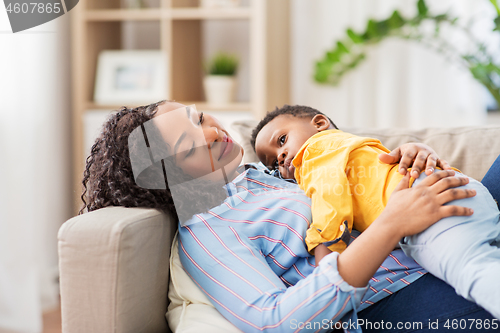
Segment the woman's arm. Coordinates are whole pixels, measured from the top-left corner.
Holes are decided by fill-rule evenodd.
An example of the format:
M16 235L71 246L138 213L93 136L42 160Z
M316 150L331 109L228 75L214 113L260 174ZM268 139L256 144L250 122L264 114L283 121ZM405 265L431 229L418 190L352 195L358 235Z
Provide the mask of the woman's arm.
M366 286L369 280L383 261L403 237L421 232L444 217L472 215L473 211L468 208L457 206L443 206L453 200L471 197L475 195L475 191L454 188L467 184L469 179L462 177L453 177L454 171L445 170L437 172L427 178L418 185L412 188L408 188L410 178L409 173L405 175L392 194L386 208L373 224L366 230L339 256L338 263L339 272L346 282L355 287Z
M340 257L337 252L326 256L315 269L296 284L288 288L280 278L271 268L268 261L281 260L263 253L258 240L244 242L248 235L240 233L229 225L207 221L179 228L179 255L185 269L224 317L245 332L282 332L295 331L308 323L318 329L324 325L329 325L341 319L355 321L356 311L359 306L368 281L402 236L423 229L445 216L465 215L463 209L443 204L457 198L473 196L473 192L450 188L465 184L460 179L449 178L454 172L441 171L413 188L402 189L409 184L407 176L391 196L386 209L373 225L354 241ZM300 250L306 253L303 240L298 241L297 234L285 227L283 236L276 242L276 246L282 246L293 258ZM262 237L270 235L263 229ZM281 217L288 212L283 210ZM290 212L291 216L299 216ZM272 227L278 224L270 223ZM346 313L352 317L346 318Z
M440 159L436 152L432 148L425 144L421 143L406 143L393 150L388 154L380 154L378 159L387 164L391 164L400 163L400 168L399 172L403 175L406 174L408 167L412 167L412 172L411 176L416 179L424 168L427 175L431 175L435 168L438 167L444 170L451 170L451 168L445 160Z
M367 287L355 288L344 282L337 269L337 253L324 259L312 272L293 286L287 288L284 282L271 268L267 261L272 259L284 264L283 257L266 256L259 247L244 241L248 235L242 234L235 229L226 226L221 228L207 223L183 227L179 228L179 255L184 268L221 314L243 332L293 332L308 325L314 325L314 332L324 325L332 325L348 313L355 314L352 310L358 307ZM285 245L287 250L296 254L298 249L291 241L287 241ZM283 237L283 241L295 238L291 231ZM303 255L307 255L302 241ZM351 316L352 322L357 320ZM305 330L311 331L311 327Z
M391 164L400 163L400 173L406 175L408 167L412 167L411 176L416 179L420 175L421 171L425 166L426 170L426 174L430 175L437 166L444 170L451 170L451 168L445 160L440 159L436 152L432 148L425 144L421 143L407 143L400 146L388 153L380 154L378 159L387 164ZM320 262L322 258L332 252L329 248L322 244L319 244L314 250L316 264Z

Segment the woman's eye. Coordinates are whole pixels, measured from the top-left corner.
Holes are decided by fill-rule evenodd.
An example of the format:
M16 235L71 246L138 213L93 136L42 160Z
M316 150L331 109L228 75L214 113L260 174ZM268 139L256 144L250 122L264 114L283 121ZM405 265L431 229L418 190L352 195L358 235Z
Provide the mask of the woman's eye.
M189 151L188 152L184 157L184 159L185 159L190 156L194 154L195 149L194 145L194 141L193 144Z
M281 146L282 145L284 144L286 139L286 135L283 135L278 138L278 142Z
M199 117L199 121L198 125L204 124L203 123L204 119L203 112L201 112Z

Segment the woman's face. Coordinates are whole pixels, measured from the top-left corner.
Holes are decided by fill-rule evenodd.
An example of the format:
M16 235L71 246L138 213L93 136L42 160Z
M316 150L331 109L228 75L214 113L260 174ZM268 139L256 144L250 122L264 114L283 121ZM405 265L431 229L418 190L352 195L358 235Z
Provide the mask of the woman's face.
M167 144L176 164L187 174L195 178L203 177L205 179L216 181L225 178L226 182L232 179L242 159L243 151L240 145L233 140L216 118L205 113L197 112L194 106L187 106L173 102L166 102L158 106L158 110L153 120Z

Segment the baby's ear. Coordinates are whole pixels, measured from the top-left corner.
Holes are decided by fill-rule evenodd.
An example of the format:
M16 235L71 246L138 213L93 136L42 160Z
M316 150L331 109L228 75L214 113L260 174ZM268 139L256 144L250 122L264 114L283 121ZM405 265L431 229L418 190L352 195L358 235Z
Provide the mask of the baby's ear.
M329 119L325 115L321 114L318 114L314 116L311 121L318 131L318 132L323 131L329 129L330 125L331 125Z

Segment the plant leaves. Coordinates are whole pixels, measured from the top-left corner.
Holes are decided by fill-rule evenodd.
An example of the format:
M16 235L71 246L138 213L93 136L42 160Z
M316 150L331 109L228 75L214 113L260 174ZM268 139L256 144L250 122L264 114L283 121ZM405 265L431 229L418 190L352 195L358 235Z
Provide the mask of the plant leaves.
M472 61L476 58L473 56L469 55L465 55L461 58L463 58L468 61Z
M492 3L496 10L498 15L500 16L500 7L497 1L498 0L490 0L491 4Z
M351 29L349 27L346 32L349 37L355 44L359 44L363 43L363 38Z
M389 30L390 30L388 20L378 21L378 22L371 19L368 22L367 30L365 34L362 36L365 40L366 41L370 39L373 39L377 41L388 34Z
M500 77L500 67L498 66L492 65L494 66L493 71L496 72Z
M342 42L338 41L337 44L337 48L339 56L346 53L349 53L349 50Z
M446 47L446 43L442 43L440 32L441 24L446 23L460 29L458 17L453 17L449 12L432 16L425 0L417 0L418 14L411 18L405 18L395 9L389 18L379 21L371 19L367 22L366 31L358 33L350 28L346 30L346 38L334 42L334 47L326 52L322 61L316 63L315 80L320 83L334 85L339 83L344 75L356 68L365 59L366 55L363 51L368 45L378 43L390 36L419 42L433 36L429 34L425 35L419 24L430 21L434 23L434 38L438 43L432 46L434 50L450 57L449 52L454 52ZM475 51L465 55L455 50L455 56L463 59L463 64L467 66L473 76L489 90L500 105L500 64L495 64L491 60L487 61L481 59L492 59L483 43L477 42ZM495 19L494 17L495 31L500 31L500 11ZM499 0L490 0L497 9ZM397 30L407 26L409 30ZM468 30L472 28L467 26L462 28Z
M212 57L206 64L207 72L210 75L235 75L238 67L238 59L235 55L223 52L219 52Z
M376 27L379 37L382 37L388 34L390 27L388 21L389 20L386 20L382 21L376 22Z
M368 38L367 39L375 38L378 37L378 32L376 23L374 20L370 19L368 22L367 29L366 33Z
M428 11L428 8L424 0L419 0L417 4L417 5L419 16L423 17L427 15Z
M491 62L489 62L486 66L487 71L491 74L491 73L495 73L500 74L500 67Z
M440 26L439 22L436 22L434 32L434 38L437 38L439 36L440 30Z
M444 21L448 19L448 15L446 14L440 14L442 15L438 15L434 17L434 20L438 22L440 22Z
M335 63L340 61L340 56L338 51L336 49L335 51L331 51L327 52L326 57L327 55L327 60L330 62Z
M320 83L324 83L327 82L329 74L330 74L332 66L330 63L321 62L317 62L316 65L316 69L314 77L315 80Z
M488 72L485 66L481 64L477 64L475 65L470 67L470 70L474 77L475 78L480 81L483 82L485 82L488 78Z
M391 29L395 29L400 28L405 25L405 21L403 18L399 13L397 10L395 10L390 18L389 17L388 23Z

